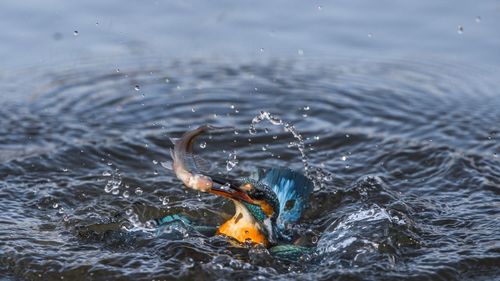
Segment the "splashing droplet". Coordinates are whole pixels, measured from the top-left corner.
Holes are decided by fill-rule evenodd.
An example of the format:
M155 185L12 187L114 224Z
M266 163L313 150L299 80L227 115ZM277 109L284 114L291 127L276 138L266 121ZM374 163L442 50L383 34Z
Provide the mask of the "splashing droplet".
M342 158L342 161L346 161L347 159L347 157L346 156L342 156L341 160Z
M323 179L328 182L332 181L333 179L331 175L326 175Z
M153 164L156 165L158 164L158 161L154 160L152 160Z
M139 195L139 196L143 194L143 190L139 187L138 186L135 190L135 194Z
M196 110L194 107L192 108L191 109L192 112L196 112Z
M458 26L457 33L459 34L463 34L464 30L463 26Z
M53 203L52 207L55 209L57 209L59 206L57 202L55 203Z
M227 160L226 163L226 169L227 171L231 171L237 164L237 162L229 160Z
M139 85L135 85L134 88L136 91L140 91L140 86Z
M78 36L79 34L79 33L76 29L73 33L74 36Z
M263 120L267 120L274 125L282 126L285 131L292 134L296 141L290 143L290 147L296 147L300 153L303 164L304 165L305 175L312 180L315 186L315 189L319 188L321 184L317 179L311 172L307 159L308 159L305 153L304 137L300 134L292 124L283 122L282 120L274 116L268 112L262 111L261 110L260 114L253 118L252 122L250 126L249 132L255 132L255 126ZM267 150L267 147L263 147L263 150Z
M128 198L130 195L129 191L124 191L122 195L124 198Z
M199 146L201 147L199 148L204 148L202 149L206 148L207 144L206 142L201 142Z
M169 202L169 198L166 196L165 196L162 201L162 205L167 205Z

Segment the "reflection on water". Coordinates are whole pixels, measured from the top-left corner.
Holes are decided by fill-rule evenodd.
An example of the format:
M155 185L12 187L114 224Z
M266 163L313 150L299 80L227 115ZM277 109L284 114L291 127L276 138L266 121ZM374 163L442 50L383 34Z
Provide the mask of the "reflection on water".
M115 67L102 63L51 73L32 69L30 84L18 82L20 94L2 101L1 116L0 211L0 271L8 278L35 279L102 279L121 278L132 279L206 278L403 279L462 279L479 277L490 279L498 274L498 190L500 175L497 134L500 101L489 75L462 66L399 61L383 62L339 59L329 62L306 63L278 60L267 63L162 62L134 61L116 71ZM299 145L311 169L329 173L314 193L303 220L292 230L317 249L295 262L274 259L267 250L236 247L223 238L206 236L203 232L180 224L155 232L150 219L181 212L192 220L205 225L219 225L231 210L231 204L214 196L186 191L168 168L170 140L203 123L234 127L235 131L201 137L197 151L221 172L234 177L246 176L257 169L282 166L304 171L303 155L296 148L294 134L272 123L283 124L290 123L303 142ZM260 111L272 113L271 123L259 123L256 131L247 129Z

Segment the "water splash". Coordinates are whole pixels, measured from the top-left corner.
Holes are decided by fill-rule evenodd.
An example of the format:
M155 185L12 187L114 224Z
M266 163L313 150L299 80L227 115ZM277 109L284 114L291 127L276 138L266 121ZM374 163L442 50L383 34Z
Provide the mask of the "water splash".
M226 169L228 172L232 170L239 162L237 158L237 156L236 151L231 152L233 153L229 153L229 158L230 159L226 160Z
M104 172L103 175L104 176L108 177L111 176L111 179L107 181L107 182L104 189L106 193L111 193L114 195L118 194L119 193L119 189L122 183L121 172L120 174L117 170L116 173L111 174L108 172Z
M283 127L284 131L290 133L294 137L295 141L290 142L288 146L291 147L296 147L300 154L302 163L304 167L305 175L307 177L313 182L314 186L314 190L318 190L322 188L327 180L332 178L331 174L328 172L318 168L312 168L309 164L309 160L305 152L305 147L304 140L303 136L299 133L293 124L286 122L270 113L271 112L261 111L260 114L254 117L249 127L249 133L253 135L257 133L256 125L265 120L269 121L272 125ZM303 109L308 111L310 108L308 106Z

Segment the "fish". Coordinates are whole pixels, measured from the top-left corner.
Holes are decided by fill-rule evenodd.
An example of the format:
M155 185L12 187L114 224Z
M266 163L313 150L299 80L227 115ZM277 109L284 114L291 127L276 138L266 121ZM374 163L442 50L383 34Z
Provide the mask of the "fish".
M210 125L203 125L193 130L188 131L182 135L182 137L178 139L171 139L174 144L174 148L171 150L172 164L172 169L177 177L187 188L202 192L208 192L213 194L229 196L235 199L242 200L249 203L254 202L248 196L240 187L241 183L222 177L214 175L207 175L199 171L196 167L196 157L192 154L193 150L192 147L195 139L200 135L207 132L234 130L234 128L228 127L217 127Z
M204 133L212 130L219 129L210 125L203 125L194 130L185 132L180 139L171 139L175 146L171 150L172 164L172 168L177 178L187 187L197 191L206 192L210 191L214 185L214 182L211 177L203 174L193 167L189 167L188 161L191 158L192 148L195 138Z

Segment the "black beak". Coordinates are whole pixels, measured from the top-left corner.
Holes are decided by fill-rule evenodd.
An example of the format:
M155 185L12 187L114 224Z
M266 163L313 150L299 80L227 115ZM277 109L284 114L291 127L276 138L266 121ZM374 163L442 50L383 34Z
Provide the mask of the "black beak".
M240 188L241 184L239 182L221 177L215 176L210 176L210 177L214 183L213 187L208 191L211 193L239 201L244 201L251 204L254 204L253 200L250 198L246 192Z

